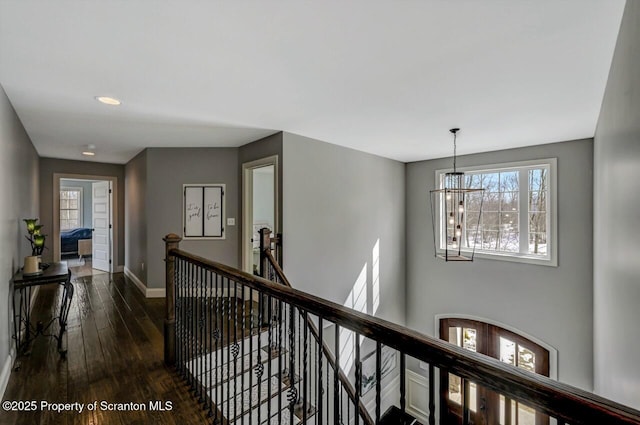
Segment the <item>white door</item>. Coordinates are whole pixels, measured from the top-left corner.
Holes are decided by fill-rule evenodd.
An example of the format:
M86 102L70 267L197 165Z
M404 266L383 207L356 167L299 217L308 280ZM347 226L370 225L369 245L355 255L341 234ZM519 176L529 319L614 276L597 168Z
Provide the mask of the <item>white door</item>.
M100 181L102 182L92 183L92 212L93 218L92 263L94 269L110 272L111 266L111 234L112 230L111 221L111 181Z

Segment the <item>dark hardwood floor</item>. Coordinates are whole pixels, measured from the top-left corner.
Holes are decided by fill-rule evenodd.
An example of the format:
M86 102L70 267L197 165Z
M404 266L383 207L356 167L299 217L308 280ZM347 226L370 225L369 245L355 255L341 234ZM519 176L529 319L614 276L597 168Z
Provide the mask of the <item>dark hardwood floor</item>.
M34 341L30 355L18 358L19 369L12 372L3 400L16 401L37 401L38 409L33 412L10 412L0 409L0 424L93 424L98 425L124 424L198 424L211 422L186 385L171 368L163 365L163 323L164 299L145 299L133 283L121 274L110 275L105 273L90 275L78 269L73 277L75 289L64 344L69 349L65 360L57 353L55 339L40 337ZM49 317L58 305L61 294L56 284L41 287L33 312L33 320ZM85 405L83 412L59 413L40 409L42 401L53 403L80 403ZM137 402L147 407L146 411L105 410L99 405L103 401L110 404L123 403L123 408ZM171 411L149 410L149 401L171 402ZM93 411L87 409L87 404L98 401L98 408Z

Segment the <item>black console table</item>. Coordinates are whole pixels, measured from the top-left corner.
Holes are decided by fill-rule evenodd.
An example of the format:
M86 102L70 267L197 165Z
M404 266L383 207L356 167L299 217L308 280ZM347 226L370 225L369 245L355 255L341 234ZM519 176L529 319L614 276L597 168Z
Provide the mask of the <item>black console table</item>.
M71 301L73 297L74 289L71 279L71 274L66 262L52 263L38 275L24 275L21 269L12 279L13 287L12 302L14 318L14 332L13 337L16 343L17 356L26 354L31 343L38 335L49 336L56 339L58 351L62 357L66 355L66 350L62 350L62 337L66 329L67 322ZM30 312L33 288L42 285L56 283L63 285L63 293L58 316L50 319L45 323L39 321L35 326L31 324ZM59 333L47 333L52 324L57 321L59 325Z

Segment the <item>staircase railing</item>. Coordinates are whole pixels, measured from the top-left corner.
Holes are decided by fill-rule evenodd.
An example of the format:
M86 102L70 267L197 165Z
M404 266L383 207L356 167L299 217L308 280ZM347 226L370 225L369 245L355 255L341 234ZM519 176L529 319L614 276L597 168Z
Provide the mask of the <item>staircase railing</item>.
M360 387L354 387L337 361L336 357L322 337L322 333L310 318L308 316L304 322L315 341L322 348L322 355L318 362L322 363L323 357L328 367L332 368L334 382L339 383L346 393L350 401L354 406L362 419L364 425L373 425L374 422L361 399ZM267 228L263 228L259 230L260 238L260 265L259 270L262 277L281 284L290 288L293 288L280 266L281 258L279 262L273 255L272 246L281 247L281 236L271 237L271 231ZM376 391L376 423L379 422L381 413L380 406L380 391ZM361 364L358 363L356 371L356 381L361 378ZM335 341L339 341L339 334L334 335ZM380 384L380 378L376 381ZM339 350L336 351L339 356ZM281 253L281 250L276 251Z
M175 366L211 415L213 423L318 423L351 424L366 423L361 411L362 363L360 344L354 343L353 362L355 370L353 393L335 371L340 368L327 366L325 346L334 347L335 365L341 365L340 330L354 332L353 342L365 337L375 342L375 406L381 405L381 353L383 345L400 352L400 406L405 411L405 366L409 357L428 365L427 419L429 424L435 424L439 413L439 423L450 423L442 404L445 394L436 395L437 374L452 373L461 378L467 395L462 397L463 424L470 424L469 386L471 382L528 406L556 420L558 424L640 424L640 412L574 387L512 367L497 360L471 352L396 324L349 309L337 304L286 286L180 250L178 244L181 238L168 234L166 241L167 316L165 322L165 363ZM301 324L314 323L318 334L310 336L310 328ZM333 332L325 332L327 323L333 326ZM378 424L380 415L377 411L374 418Z

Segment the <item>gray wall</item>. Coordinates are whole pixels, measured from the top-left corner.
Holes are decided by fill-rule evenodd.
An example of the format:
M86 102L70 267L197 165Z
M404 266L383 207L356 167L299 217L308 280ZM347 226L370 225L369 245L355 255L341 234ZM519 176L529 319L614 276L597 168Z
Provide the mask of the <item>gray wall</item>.
M595 136L594 157L594 332L595 390L601 394L640 410L640 368L638 363L640 348L640 263L638 259L640 253L638 224L640 217L640 91L640 1L628 1L624 13Z
M588 139L458 157L459 167L556 157L558 169L558 267L545 266L476 258L473 263L451 264L434 258L431 213L429 206L429 190L435 187L435 170L452 167L450 158L407 164L407 325L435 337L435 314L467 314L506 324L539 339L556 348L559 356L558 379L589 390L593 387L592 264L592 140Z
M92 181L88 180L82 180L62 179L60 185L61 189L66 187L75 188L82 188L82 213L83 211L82 227L88 228L92 228Z
M147 223L148 219L147 214L147 151L145 149L125 165L125 224L126 228L125 239L125 266L136 276L143 282L147 282Z
M45 233L52 234L53 230L53 179L54 173L85 175L96 176L113 176L117 178L117 222L115 223L118 241L116 257L116 266L124 266L125 245L124 192L124 165L48 158L40 158L40 213L41 221L44 226ZM49 244L49 249L44 252L43 256L45 261L51 261L53 254L53 245Z
M226 183L226 218L236 218L236 226L225 226L226 240L200 240L182 241L181 248L187 251L235 267L240 267L239 252L239 217L238 155L238 148L149 148L147 152L147 178L146 182L147 202L147 257L148 267L146 285L150 288L161 288L165 286L164 265L164 243L161 239L168 233L182 234L182 194L183 184L194 183Z
M31 255L31 249L24 237L26 230L22 219L38 217L38 185L39 157L2 87L0 85L0 198L3 206L0 210L0 379L5 378L10 371L9 354L12 343L12 328L10 290L9 282L14 273L22 266L24 256ZM2 391L5 383L0 381L0 391Z
M284 171L283 175L284 269L294 287L343 304L362 270L366 269L368 313L372 311L373 248L379 239L379 253L380 308L375 315L400 324L405 323L405 213L405 165L399 162L284 132L283 147Z

